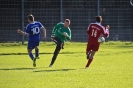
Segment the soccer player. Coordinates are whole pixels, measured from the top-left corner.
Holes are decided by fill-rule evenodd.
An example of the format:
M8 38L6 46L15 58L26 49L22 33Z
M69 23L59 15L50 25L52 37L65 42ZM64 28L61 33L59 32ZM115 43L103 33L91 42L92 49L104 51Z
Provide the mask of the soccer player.
M70 20L69 19L65 19L64 23L61 22L55 25L52 32L51 39L52 40L56 43L56 47L54 53L50 64L49 67L53 67L52 66L54 63L61 49L64 49L64 47L63 47L65 42L67 41L65 40L71 40L71 31L69 27L70 23Z
M91 23L88 28L86 32L89 36L88 39L88 43L86 49L86 53L88 61L86 65L86 68L88 68L94 58L94 56L96 52L97 51L98 51L100 44L98 41L98 38L102 36L100 35L104 35L105 37L109 37L109 25L108 25L105 27L101 25L102 21L102 17L100 16L96 16L96 23Z
M44 37L43 35L44 40L46 37L46 29L45 28L40 22L34 21L34 17L31 13L29 16L28 14L28 21L29 23L26 27L26 32L24 32L19 29L17 31L18 33L24 35L24 36L28 36L29 37L28 40L28 44L27 49L29 56L31 59L32 61L33 59L33 66L36 67L36 59L39 59L39 48L38 48L40 40L40 32L42 29L43 32ZM32 51L34 48L35 50L35 57L33 56Z

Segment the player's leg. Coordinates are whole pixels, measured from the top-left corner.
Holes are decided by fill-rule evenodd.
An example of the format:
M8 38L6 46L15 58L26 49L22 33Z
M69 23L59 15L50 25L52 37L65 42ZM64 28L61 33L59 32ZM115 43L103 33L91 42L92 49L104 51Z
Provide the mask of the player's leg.
M39 59L39 48L38 48L40 41L39 40L34 42L36 43L34 44L35 48L35 58L38 59Z
M61 43L61 49L64 49L64 43Z
M52 58L49 68L50 66L51 68L54 63L61 49L62 48L58 45L57 45Z
M34 58L34 57L32 53L32 49L27 49L29 56L31 59L32 61Z
M87 55L87 59L89 59L91 55L92 51L91 49L90 51L88 51L86 55Z
M91 54L86 65L86 68L88 68L93 60L93 58L95 54L96 51L93 51L92 49Z
M91 54L91 51L93 50L91 50L93 46L94 45L90 42L88 42L86 49L86 57L88 60Z
M91 44L92 48L92 50L90 56L86 65L86 68L88 68L93 60L94 58L94 54L95 56L96 51L98 51L100 43L95 43L95 42Z
M57 44L55 50L50 64L49 67L53 67L52 66L54 63L60 51L63 46L62 47L60 46L65 44L62 44L62 42L59 38L55 37L53 41Z
M33 62L33 66L36 67L36 57L35 59L32 53L32 49L27 49L29 56L32 60Z
M28 47L27 48L29 56L32 60L33 62L33 66L36 67L36 59L33 54L32 51L36 46L36 43L33 41L29 41L28 43Z
M39 49L36 45L35 50L35 58L38 59L39 59Z

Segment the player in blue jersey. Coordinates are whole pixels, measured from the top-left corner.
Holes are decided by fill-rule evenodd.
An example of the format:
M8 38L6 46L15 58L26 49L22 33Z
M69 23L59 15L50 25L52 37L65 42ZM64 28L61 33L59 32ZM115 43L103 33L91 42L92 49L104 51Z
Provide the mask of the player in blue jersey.
M26 32L24 32L19 29L17 31L18 33L24 35L24 36L28 36L29 37L28 40L28 44L27 49L29 56L33 61L33 66L36 67L36 59L39 58L39 48L38 48L40 40L40 32L41 30L39 29L42 29L44 37L43 35L44 40L46 37L46 29L45 28L40 22L34 21L34 17L31 13L29 16L28 14L28 21L29 23L26 27ZM35 57L33 56L32 51L34 48L35 50Z

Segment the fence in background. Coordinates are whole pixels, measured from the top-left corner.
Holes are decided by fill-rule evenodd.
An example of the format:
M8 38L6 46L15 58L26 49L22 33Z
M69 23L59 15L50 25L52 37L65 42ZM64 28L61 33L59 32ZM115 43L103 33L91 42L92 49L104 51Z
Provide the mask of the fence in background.
M103 18L103 23L102 23L105 27L108 23L110 26L110 37L106 40L109 41L113 41L111 40L118 41L116 40L123 41L133 41L133 8L130 4L129 0L37 0L10 0L0 0L0 21L1 19L0 26L0 42L21 42L23 39L26 40L28 39L26 37L22 37L22 35L17 34L17 29L19 28L25 30L25 26L28 24L27 17L28 14L32 14L35 16L35 20L39 21L44 25L47 30L47 37L46 41L50 41L50 38L51 32L55 24L61 21L64 21L65 18L69 18L71 20L71 24L70 26L72 33L72 41L79 42L86 42L88 37L86 33L86 30L91 22L95 22L95 16L98 14L102 16Z

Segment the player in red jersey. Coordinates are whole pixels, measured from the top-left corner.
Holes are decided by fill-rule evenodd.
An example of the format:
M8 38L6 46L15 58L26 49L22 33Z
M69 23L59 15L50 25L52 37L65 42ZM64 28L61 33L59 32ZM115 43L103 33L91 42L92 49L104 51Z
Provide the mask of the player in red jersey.
M96 16L96 23L91 23L88 28L87 31L86 31L89 36L88 39L88 43L86 49L86 53L88 61L86 65L86 68L88 68L90 64L94 58L93 58L96 52L97 51L98 51L100 44L98 41L98 38L102 36L103 34L105 37L109 37L109 32L108 28L109 30L109 25L108 25L105 27L101 25L102 21L102 17L100 16Z

